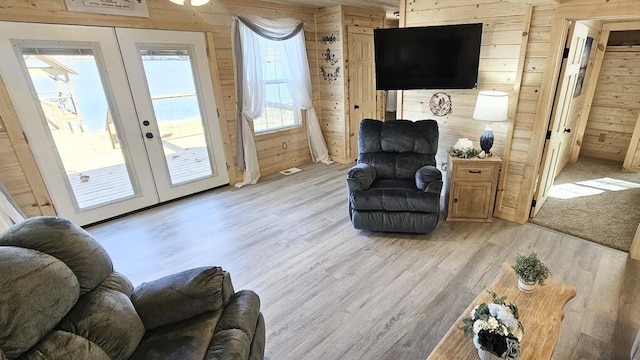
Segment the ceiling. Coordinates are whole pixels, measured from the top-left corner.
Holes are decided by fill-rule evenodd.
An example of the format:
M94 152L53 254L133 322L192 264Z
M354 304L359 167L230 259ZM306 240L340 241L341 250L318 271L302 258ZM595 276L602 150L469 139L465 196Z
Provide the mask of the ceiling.
M399 4L400 0L267 0L274 2L291 4L304 5L316 7L326 7L338 5L345 5L361 7L383 9L390 13L399 10Z
M383 9L387 11L387 17L392 17L393 13L399 11L399 5L401 0L270 0L276 2L294 4L298 4L319 7L324 7L338 5L345 5ZM536 6L543 5L549 5L560 4L564 0L506 0L513 3ZM468 0L470 4L475 2L472 0ZM446 2L448 0L442 0Z

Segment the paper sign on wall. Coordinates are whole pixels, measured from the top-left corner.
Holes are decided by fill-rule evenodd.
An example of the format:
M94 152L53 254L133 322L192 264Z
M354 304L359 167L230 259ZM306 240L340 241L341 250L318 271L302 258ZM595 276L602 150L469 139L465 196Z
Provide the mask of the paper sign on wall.
M103 14L118 15L142 17L149 17L148 9L146 0L64 0L68 11Z

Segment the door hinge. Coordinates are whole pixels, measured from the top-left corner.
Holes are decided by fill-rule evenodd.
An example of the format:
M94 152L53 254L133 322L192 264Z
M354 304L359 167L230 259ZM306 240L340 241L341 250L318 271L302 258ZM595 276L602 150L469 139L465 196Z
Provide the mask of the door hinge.
M537 200L533 199L531 203L531 206L532 208L536 206L537 202Z
M568 58L570 50L569 48L565 48L563 54L563 59L564 59Z
M546 134L546 139L550 139L552 134L552 131L548 130Z

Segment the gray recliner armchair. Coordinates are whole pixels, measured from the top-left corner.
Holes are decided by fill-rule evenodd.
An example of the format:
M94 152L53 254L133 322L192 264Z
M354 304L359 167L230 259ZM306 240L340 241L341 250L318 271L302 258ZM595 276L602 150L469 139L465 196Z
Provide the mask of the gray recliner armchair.
M234 291L229 274L218 267L205 267L188 270L134 288L127 278L114 271L108 254L90 234L67 220L53 217L38 217L16 224L0 235L0 359L62 359L77 360L140 359L186 360L195 359L238 359L261 360L264 355L265 329L259 298L253 291Z
M407 121L409 120L382 121L366 119L361 122L358 141L359 153L357 164L348 171L347 178L349 213L354 228L376 231L418 233L428 233L434 230L438 223L440 208L440 196L443 184L441 172L435 167L439 136L438 125L435 120Z

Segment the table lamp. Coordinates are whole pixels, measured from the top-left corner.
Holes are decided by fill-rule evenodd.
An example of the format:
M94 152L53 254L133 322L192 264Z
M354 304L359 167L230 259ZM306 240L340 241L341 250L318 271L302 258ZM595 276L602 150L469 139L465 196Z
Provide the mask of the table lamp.
M494 142L494 136L491 127L491 122L504 121L508 120L508 106L509 98L507 92L497 91L479 91L472 119L486 122L485 128L480 138L480 147L488 157L491 153L490 150Z

